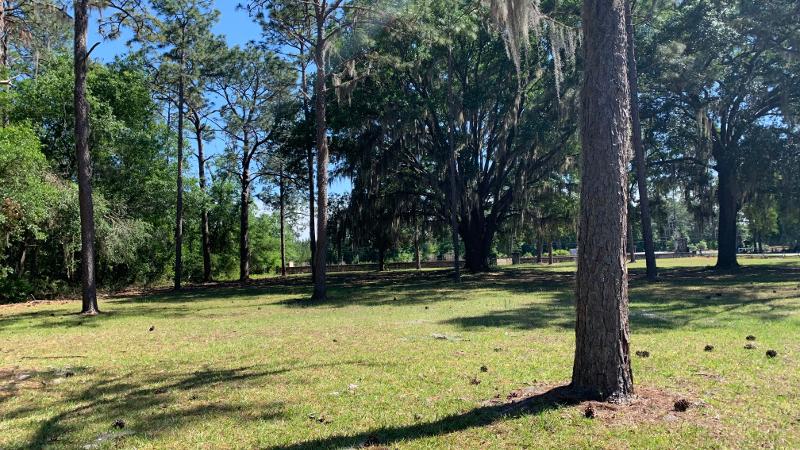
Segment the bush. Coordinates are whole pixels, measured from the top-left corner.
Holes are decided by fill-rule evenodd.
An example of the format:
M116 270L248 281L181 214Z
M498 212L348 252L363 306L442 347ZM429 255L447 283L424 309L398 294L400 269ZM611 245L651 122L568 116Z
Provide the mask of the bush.
M11 303L24 301L33 293L34 289L31 283L24 279L13 277L7 277L3 278L0 278L0 303Z

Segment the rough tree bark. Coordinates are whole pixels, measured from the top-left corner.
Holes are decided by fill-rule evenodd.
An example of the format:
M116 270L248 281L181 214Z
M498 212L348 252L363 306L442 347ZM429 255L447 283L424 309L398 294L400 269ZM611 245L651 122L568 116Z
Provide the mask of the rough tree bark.
M634 28L631 9L631 0L625 0L625 9L626 33L628 43L627 48L627 63L630 99L632 134L632 142L635 154L634 160L640 204L641 224L645 250L647 273L647 279L653 281L657 279L657 265L655 255L649 199L647 184L647 164L643 146L638 100L638 70L636 64L636 55L634 35ZM635 261L635 254L632 252L632 261Z
M548 264L551 265L554 263L553 252L553 243L554 242L550 241L548 243Z
M629 353L628 288L625 248L627 221L627 174L631 148L630 92L628 88L626 52L625 0L587 0L583 3L582 14L585 69L581 97L581 128L582 148L581 203L578 243L578 268L576 288L576 346L571 387L575 394L584 398L621 401L633 394L633 381Z
M718 257L716 268L720 270L729 270L738 268L737 253L737 219L738 209L735 165L720 156L717 163L718 181L719 224L718 233ZM717 153L722 156L722 151Z
M74 19L74 72L75 78L74 93L76 157L78 165L79 203L81 230L82 315L97 315L100 311L97 303L95 269L95 230L91 179L92 173L89 146L89 106L87 95L88 53L87 49L88 27L88 12L89 0L79 0L75 2Z

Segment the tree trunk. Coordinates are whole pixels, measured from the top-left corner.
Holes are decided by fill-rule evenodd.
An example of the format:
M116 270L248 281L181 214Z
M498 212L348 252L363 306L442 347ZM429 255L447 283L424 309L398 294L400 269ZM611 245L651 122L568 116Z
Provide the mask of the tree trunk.
M0 0L0 76L5 80L10 80L11 78L9 71L8 56L8 43L7 20L7 9L6 0ZM2 126L4 127L8 125L8 112L6 108L3 108L2 115ZM10 83L4 86L5 91L10 91Z
M458 230L458 220L457 215L458 201L456 175L456 168L455 159L451 145L451 153L449 163L449 202L451 235L454 257L453 262L454 278L455 282L460 282L461 277L460 270L460 254Z
M35 279L39 278L39 247L34 243L31 253L31 262L30 266L31 278Z
M208 212L204 203L201 208L201 242L203 262L203 281L207 282L211 281L211 249ZM197 150L199 185L201 193L205 194L206 190L206 180L204 162L205 162L203 149L202 128L199 124L196 127Z
M631 9L631 0L625 0L625 12L627 47L627 64L630 95L630 100L632 135L632 142L635 154L634 159L640 205L642 236L644 241L647 272L647 280L652 281L657 280L657 265L655 255L649 199L647 184L647 163L643 147L638 99L638 71L636 61L636 55L633 23ZM632 253L632 261L635 261L635 253Z
M490 245L491 239L487 242L483 234L472 234L467 232L463 239L465 248L465 269L473 273L487 272L490 271L489 261L490 251Z
M541 264L543 259L543 254L544 240L542 234L543 233L539 233L537 241L537 248L536 263Z
M628 237L628 250L630 257L630 262L635 264L636 260L636 248L633 234L633 230L632 221L628 225L628 229L627 233Z
M455 121L453 116L455 115L452 94L452 50L448 51L448 74L447 97L449 107L448 116L448 134L449 156L448 160L449 184L449 201L451 233L454 257L453 266L455 282L460 282L460 262L458 232L458 213L459 199L457 183L457 169L455 149L454 134Z
M737 219L738 209L736 195L735 169L732 164L724 160L718 161L717 168L719 184L718 189L719 217L718 240L718 257L716 268L722 270L730 270L738 267L737 256Z
M315 227L315 204L316 198L315 198L314 165L314 155L312 147L309 145L307 149L308 188L309 190L309 240L311 260L310 268L311 267L312 280L316 280L315 273L316 236Z
M20 256L17 261L16 266L14 272L17 277L22 277L25 268L25 264L27 256L28 242L27 236L22 243L22 248Z
M421 270L422 267L421 262L421 256L419 234L419 227L417 223L417 218L415 214L414 221L414 242L415 260L415 264L416 270Z
M381 247L381 248L378 249L378 271L382 272L386 270L385 263L385 249Z
M553 243L554 242L550 241L548 243L548 264L551 265L554 263L553 250Z
M0 69L3 77L8 77L6 71L8 68L8 41L6 7L6 0L0 0Z
M88 27L88 0L79 0L75 2L74 43L74 68L75 76L74 99L76 157L78 164L78 184L81 233L82 314L93 315L100 313L97 303L95 271L95 230L91 179L92 173L88 139L90 131L89 116L89 106L87 95L88 54L87 49Z
M185 57L183 49L181 49L180 60L180 69L178 87L178 107L177 118L178 122L177 139L177 189L176 214L175 239L175 262L174 285L174 290L180 290L182 281L182 252L183 230L183 177L182 173L183 167L183 148L184 142L183 138L184 126L184 102L185 92L183 72L185 65Z
M578 270L576 280L576 346L571 388L581 397L605 400L624 400L633 394L633 382L629 352L628 287L625 248L627 221L627 175L631 146L630 94L628 88L626 53L627 49L624 0L587 0L583 3L582 14L585 70L581 98L582 165L579 233L578 238Z
M314 152L311 144L307 144L306 152L306 158L308 178L309 206L309 241L311 261L310 262L311 276L312 280L316 280L315 271L316 238L315 227L315 193L314 170ZM302 100L304 116L306 121L310 121L311 113L307 96L305 94L307 86L307 67L305 62L301 62L301 71ZM300 47L300 54L305 56L305 44L301 42ZM305 7L307 12L308 4Z
M286 262L285 239L285 183L283 173L283 166L281 163L279 177L279 192L280 214L280 244L281 266L281 276L286 277Z
M486 272L490 271L489 259L491 248L496 228L491 218L487 220L483 215L483 210L478 208L474 208L470 211L468 220L463 220L460 226L461 236L465 249L465 268L473 273Z
M326 103L326 82L325 51L326 43L324 39L325 32L324 25L324 18L317 17L317 44L314 49L314 59L317 70L315 80L314 94L315 98L315 118L317 157L317 216L316 251L314 257L314 284L313 299L322 301L327 298L326 279L327 247L327 199L329 154L327 138Z
M240 271L239 282L248 282L250 275L250 259L249 236L249 214L250 198L249 161L247 141L245 139L244 150L244 154L241 177L240 208L240 236L239 243Z

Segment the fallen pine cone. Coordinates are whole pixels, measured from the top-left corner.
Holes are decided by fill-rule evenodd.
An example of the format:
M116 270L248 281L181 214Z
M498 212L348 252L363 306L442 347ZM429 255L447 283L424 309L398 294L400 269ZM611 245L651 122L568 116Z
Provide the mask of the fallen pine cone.
M684 399L679 399L681 400L677 400L674 404L674 410L678 412L685 412L691 405L691 404L688 400Z
M649 358L650 356L650 355L649 351L636 351L636 356L643 358Z
M585 408L584 412L584 416L587 418L592 419L596 417L595 411L592 405L590 404Z
M746 340L751 341L755 341L756 339L756 337L752 335L748 335L746 338Z
M714 346L712 345L706 345L703 351L710 352L714 350Z
M777 356L777 352L774 350L768 350L766 353L766 354L769 358L773 358Z

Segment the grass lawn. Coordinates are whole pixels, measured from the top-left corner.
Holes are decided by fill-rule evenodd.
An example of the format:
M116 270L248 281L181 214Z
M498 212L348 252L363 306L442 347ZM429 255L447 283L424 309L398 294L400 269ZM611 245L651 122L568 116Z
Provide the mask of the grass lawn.
M649 351L650 358L633 357L634 377L639 392L660 394L669 404L645 404L646 415L625 408L601 410L596 419L584 418L584 406L547 405L528 409L510 408L507 403L520 390L534 393L569 381L573 361L573 266L507 268L491 275L469 276L455 288L442 271L333 275L330 301L310 305L308 278L258 280L257 286L207 288L101 301L102 316L89 319L72 314L80 308L76 301L0 306L0 448L344 448L368 445L407 448L800 448L800 259L746 260L739 274L719 275L704 269L713 259L659 260L663 277L658 284L641 281L642 263L636 264L631 289L632 352ZM671 411L671 404L682 397L693 404L685 413ZM755 349L744 349L747 334L756 336ZM770 348L778 352L774 359L764 355Z

